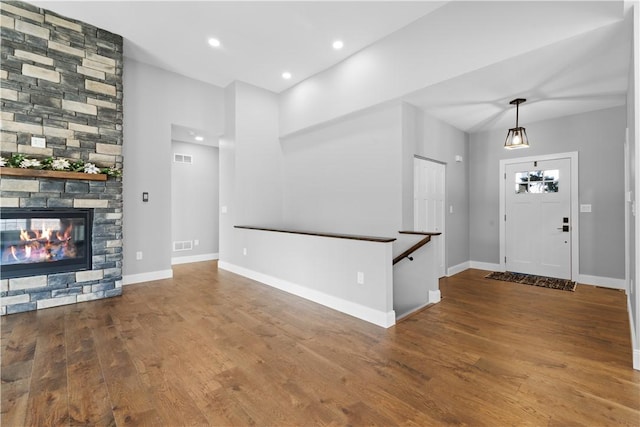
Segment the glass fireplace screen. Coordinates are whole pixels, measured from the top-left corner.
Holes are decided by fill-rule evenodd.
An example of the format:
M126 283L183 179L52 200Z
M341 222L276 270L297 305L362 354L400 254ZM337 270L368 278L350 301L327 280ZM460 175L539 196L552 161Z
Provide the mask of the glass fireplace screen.
M0 225L2 264L2 278L7 278L91 269L91 233L92 211L84 209L3 209L0 215Z

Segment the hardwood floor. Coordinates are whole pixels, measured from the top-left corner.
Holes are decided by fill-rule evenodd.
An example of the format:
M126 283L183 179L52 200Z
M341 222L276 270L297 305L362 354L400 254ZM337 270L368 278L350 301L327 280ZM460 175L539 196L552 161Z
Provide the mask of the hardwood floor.
M581 285L572 293L484 279L485 272L473 269L441 281L443 300L386 330L216 268L215 262L175 266L173 279L128 286L121 297L2 317L1 426L149 425L154 426L213 425L366 425L577 426L640 425L640 372L633 370L626 299L622 292Z

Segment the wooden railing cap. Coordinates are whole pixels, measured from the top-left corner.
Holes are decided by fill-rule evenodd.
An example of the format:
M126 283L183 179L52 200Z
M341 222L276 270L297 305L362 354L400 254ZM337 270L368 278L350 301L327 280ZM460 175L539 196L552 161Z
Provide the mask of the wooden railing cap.
M345 239L365 241L373 242L386 243L392 242L396 240L395 238L384 237L368 236L344 234L330 233L311 231L277 228L255 226L237 225L233 228L264 231L285 233L305 235L324 237Z

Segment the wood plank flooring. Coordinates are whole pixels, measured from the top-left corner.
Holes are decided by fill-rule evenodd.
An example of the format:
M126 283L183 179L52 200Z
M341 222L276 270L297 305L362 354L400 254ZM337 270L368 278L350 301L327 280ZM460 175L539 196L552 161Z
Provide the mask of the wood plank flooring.
M640 426L640 372L633 370L626 300L623 292L582 285L574 293L484 279L485 272L473 269L441 281L442 301L386 330L222 270L218 272L215 261L176 266L173 279L127 286L122 297L7 316L1 320L1 426L174 426L235 425L282 426L340 425L425 426L458 425L481 426Z

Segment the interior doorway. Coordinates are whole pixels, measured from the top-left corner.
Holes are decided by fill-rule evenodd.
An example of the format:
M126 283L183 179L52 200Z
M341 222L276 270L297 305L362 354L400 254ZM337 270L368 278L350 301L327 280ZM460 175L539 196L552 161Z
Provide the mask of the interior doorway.
M173 124L172 128L171 155L171 233L171 265L218 259L219 245L219 218L218 214L219 196L219 158L218 139L209 135L204 131Z

